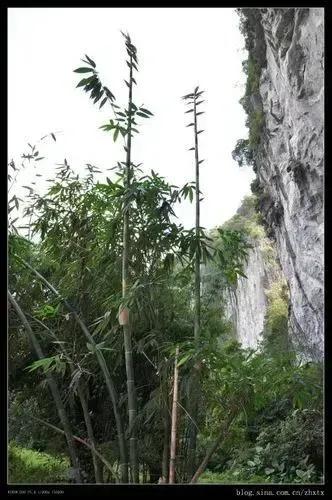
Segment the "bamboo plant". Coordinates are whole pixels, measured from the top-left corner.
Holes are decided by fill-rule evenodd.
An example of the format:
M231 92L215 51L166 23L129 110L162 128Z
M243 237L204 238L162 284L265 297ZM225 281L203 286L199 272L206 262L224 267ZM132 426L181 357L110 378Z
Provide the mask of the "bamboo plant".
M199 160L199 145L198 136L204 131L198 129L198 117L205 112L199 110L199 106L204 102L201 97L204 91L200 91L198 85L193 92L182 97L189 107L186 113L193 117L191 122L186 127L193 127L194 145L189 150L194 150L195 174L195 244L194 267L195 282L194 287L194 337L196 348L198 350L200 337L201 321L201 279L200 266L202 253L201 242L202 229L200 225L200 173L199 169L200 165L204 160ZM195 464L195 459L197 432L195 423L197 419L198 409L198 395L199 387L198 370L196 366L193 374L190 407L190 411L192 419L189 423L188 468L188 474L191 478Z
M63 404L58 386L54 378L50 372L46 372L46 377L61 423L63 427L68 447L69 454L72 464L75 482L80 483L82 482L77 454L75 447L73 433L71 427L65 408ZM39 360L41 361L45 359L45 356L39 342L30 325L30 324L18 303L11 293L8 290L8 299L22 323Z
M89 410L88 402L84 392L84 384L81 378L81 374L75 366L75 364L70 355L63 342L61 342L55 333L42 321L32 316L31 319L41 326L46 334L53 338L56 344L59 354L53 357L55 361L62 358L67 362L71 373L72 381L76 380L76 390L81 406L86 428L89 441L91 445L91 452L95 479L96 483L103 483L103 471L101 463L96 454L95 451L97 447ZM31 363L30 371L40 367L40 363Z
M114 383L106 363L102 352L98 347L85 323L84 323L75 310L69 303L43 276L28 263L14 254L15 257L26 267L36 275L39 280L45 284L47 288L57 296L63 303L69 312L70 312L77 323L88 341L90 348L95 354L105 379L106 386L108 390L112 404L116 425L118 437L120 461L121 479L122 482L128 482L128 470L126 446L122 420L121 417L118 406L118 398Z
M86 92L91 92L90 96L96 104L101 98L100 108L107 102L111 105L114 116L108 123L99 127L108 132L112 132L114 142L121 133L125 141L124 149L126 153L125 161L121 163L124 175L123 220L122 258L122 303L119 310L119 322L123 329L127 385L128 407L129 424L128 428L129 438L130 472L131 482L139 483L139 472L137 450L137 441L135 425L137 417L137 401L135 383L132 338L132 327L130 319L128 304L128 297L130 277L129 269L130 249L130 230L129 223L130 217L131 181L133 176L132 149L132 140L134 132L138 134L136 117L149 118L153 115L149 110L141 106L137 107L133 101L133 86L137 84L133 73L138 70L137 48L132 44L129 34L122 33L125 39L126 50L128 58L126 62L129 68L129 77L125 83L128 88L128 97L127 106L122 109L116 104L115 96L107 87L103 86L99 78L95 62L87 56L85 62L89 67L76 68L75 73L92 73L92 75L80 81L77 86L83 87Z

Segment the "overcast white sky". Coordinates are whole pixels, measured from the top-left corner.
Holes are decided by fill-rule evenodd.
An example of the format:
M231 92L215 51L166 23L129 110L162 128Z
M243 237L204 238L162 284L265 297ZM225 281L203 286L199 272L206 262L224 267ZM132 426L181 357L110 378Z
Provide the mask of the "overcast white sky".
M121 141L115 144L110 136L97 128L113 116L106 104L101 111L81 89L75 88L81 76L73 72L86 52L95 61L103 83L109 87L122 104L126 104L127 88L123 82L127 75L124 42L120 30L128 31L138 51L139 69L134 97L136 104L144 104L156 115L150 120L143 120L141 132L133 144L133 162L142 162L145 172L154 169L174 184L181 185L194 179L193 152L187 149L192 146L192 128L186 128L187 117L181 96L192 91L197 84L207 93L200 127L206 130L200 136L200 157L206 159L201 168L201 186L204 196L201 209L201 224L209 229L221 224L234 214L244 196L250 193L250 183L255 176L250 168L238 168L230 154L238 139L247 137L244 112L238 101L245 91L241 62L246 56L243 39L238 28L238 17L234 9L224 8L9 8L8 13L8 90L8 112L9 120L8 149L9 157L18 160L22 152L27 152L27 142L34 143L48 132L61 131L56 142L50 140L39 145L40 154L47 158L35 164L46 179L51 177L56 164L66 159L75 170L80 171L86 163L92 163L104 171L102 178L112 173L105 170L124 160ZM194 226L194 206L188 203L179 205L177 213L186 227ZM27 193L21 186L32 181L37 169L29 168L18 177L16 191L20 195ZM37 177L37 187L42 190L44 185L41 178Z

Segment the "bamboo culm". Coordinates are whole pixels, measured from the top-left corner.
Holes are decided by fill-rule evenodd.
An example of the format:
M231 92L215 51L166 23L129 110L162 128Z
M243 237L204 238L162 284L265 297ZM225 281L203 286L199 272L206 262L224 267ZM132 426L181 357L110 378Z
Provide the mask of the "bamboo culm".
M129 433L130 475L131 482L139 483L139 476L137 450L137 442L135 424L137 413L137 403L134 373L131 324L130 320L123 325L126 373L127 379L128 410L129 418ZM128 286L129 248L130 244L129 235L129 207L126 207L123 217L123 241L122 264L122 296L124 303L127 297ZM127 133L126 156L126 189L130 188L131 168L131 118L132 106L133 64L132 56L130 56L129 94L128 101L129 112Z
M190 95L190 99L193 99L194 137L195 165L195 235L196 241L195 264L194 307L194 339L197 350L199 345L201 322L201 285L200 262L201 259L200 250L200 175L199 168L200 162L199 157L198 132L197 111L197 100L202 92L198 92L197 86L194 93ZM196 428L190 420L189 423L188 456L187 473L190 478L194 472L196 454L197 438L197 432ZM192 417L196 422L198 414L199 384L199 370L194 367L191 383L190 400L188 404Z
M178 405L178 365L177 367L178 362L179 348L177 347L176 349L174 367L173 393L172 412L171 436L170 453L169 479L169 484L175 483L176 476L175 475L176 448L177 436L177 427Z
M63 433L66 438L69 453L73 469L75 482L82 483L79 467L79 462L75 448L74 439L69 420L63 404L58 386L53 376L48 371L46 374L46 378L56 406L60 421L64 429ZM24 313L10 292L8 290L8 296L9 300L21 321L25 329L35 351L39 360L46 358L39 343Z

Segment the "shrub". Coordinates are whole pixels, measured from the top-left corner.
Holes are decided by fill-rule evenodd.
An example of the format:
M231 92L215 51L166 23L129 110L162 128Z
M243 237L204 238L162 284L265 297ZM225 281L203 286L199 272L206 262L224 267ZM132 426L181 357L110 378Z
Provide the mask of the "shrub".
M243 66L243 71L247 74L246 89L246 96L251 95L257 93L259 90L259 84L261 72L261 69L259 65L252 56L249 56L248 60Z
M258 484L267 482L266 476L252 475L250 478L241 476L239 471L227 471L220 473L212 472L208 470L204 473L203 473L198 482L204 484L242 484L240 483L249 484Z
M249 140L247 139L242 139L238 140L234 149L232 152L232 156L233 158L238 164L241 168L244 165L253 165L254 163L253 155L253 151L249 144Z
M250 451L250 459L240 465L240 473L245 477L249 478L253 475L266 475L271 482L283 483L321 482L322 472L323 419L320 411L307 409L301 410L297 409L283 420L275 422L262 430L257 439L254 447ZM233 468L238 469L238 466Z
M10 484L17 483L68 483L69 459L61 457L55 457L49 454L35 451L30 449L21 447L11 442L9 446L8 461L9 465L8 470L8 479Z
M264 113L260 110L255 110L250 113L248 118L249 134L249 148L254 149L260 143L261 135L264 123Z
M45 431L33 417L36 416L41 416L41 408L40 403L37 398L33 396L27 396L27 393L10 391L8 399L9 406L8 409L8 424L9 440L14 442L18 445L29 448L39 449L40 451L44 451L48 443L49 432Z
M257 213L256 208L256 198L253 194L252 196L247 196L243 198L241 205L233 217L223 224L223 228L229 230L234 230L243 232L251 238L256 239L263 239L265 236L265 231L261 223L261 219L260 214Z
M283 280L273 283L268 291L266 292L268 303L265 320L265 325L263 335L263 348L268 351L276 353L289 350L288 329L288 304L289 300L288 296L287 283Z

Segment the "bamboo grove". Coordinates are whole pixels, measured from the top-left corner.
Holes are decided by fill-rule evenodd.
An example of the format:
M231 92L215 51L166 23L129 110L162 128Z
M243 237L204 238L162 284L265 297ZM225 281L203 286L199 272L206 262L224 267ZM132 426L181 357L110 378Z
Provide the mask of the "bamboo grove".
M66 160L59 166L45 196L40 196L31 185L24 214L29 220L28 236L21 235L11 214L21 201L14 195L9 201L9 280L8 303L9 325L9 379L27 399L35 397L34 387L40 387L41 401L40 413L29 414L36 431L60 443L60 451L69 458L71 470L69 481L77 483L196 483L218 452L223 453L225 444L257 403L257 390L252 385L262 378L257 375L263 368L259 357L240 349L230 334L230 327L220 312L216 290L203 280L201 269L211 269L219 288L234 285L243 272L250 245L245 235L239 231L219 228L213 238L200 224L200 177L205 172L199 149L200 117L203 113L203 92L197 87L183 98L186 116L191 117L193 168L188 177L195 176L182 187L171 185L155 171L145 174L133 157L133 143L145 120L154 118L153 113L143 105L134 103L139 67L137 50L128 34L123 34L129 78L124 83L128 91L127 102L122 107L114 94L101 80L94 60L86 55L83 66L74 71L84 76L77 84L100 109L107 105L112 117L99 128L111 136L113 142L122 140L124 154L112 169L114 175L103 182L96 180L95 173L102 173L94 166L87 163L84 175L77 175ZM186 230L176 219L176 208L180 202L194 202L192 229ZM42 159L36 147L29 145L31 151L24 155L21 168L13 161L9 164L10 180L14 183L17 170ZM273 366L278 370L279 357Z

